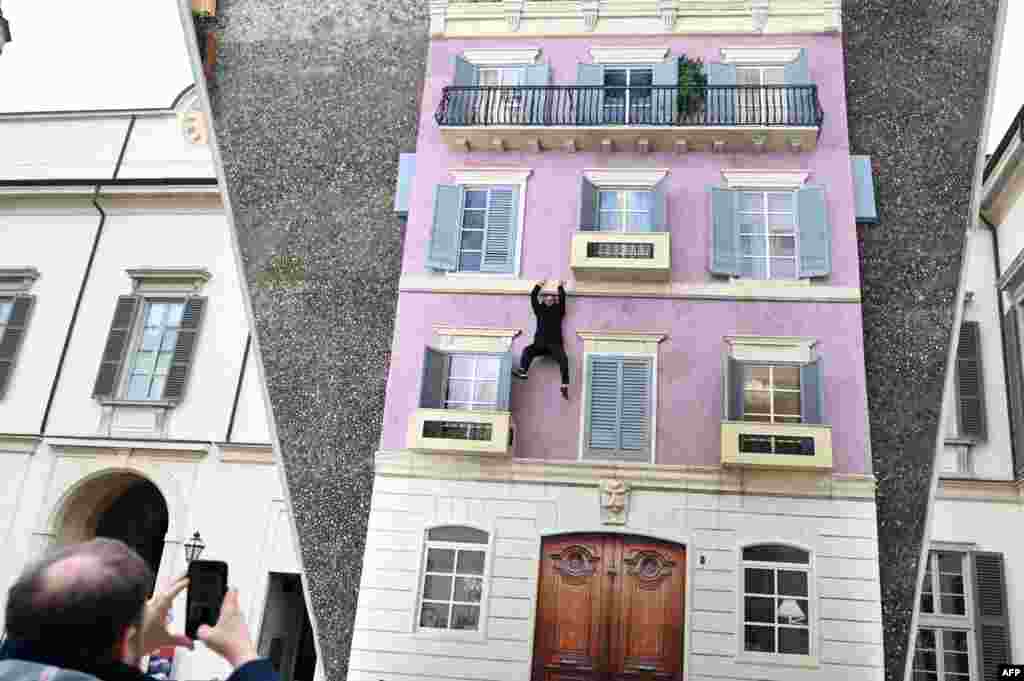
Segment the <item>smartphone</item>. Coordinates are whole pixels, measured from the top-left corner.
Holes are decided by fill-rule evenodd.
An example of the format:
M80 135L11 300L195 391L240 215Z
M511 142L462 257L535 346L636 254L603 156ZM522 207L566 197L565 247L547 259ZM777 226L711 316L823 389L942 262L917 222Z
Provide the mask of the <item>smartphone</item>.
M196 640L198 627L203 624L214 627L218 619L222 602L227 591L228 579L228 567L225 562L219 561L193 560L188 567L189 582L187 590L186 622L185 633L189 638Z

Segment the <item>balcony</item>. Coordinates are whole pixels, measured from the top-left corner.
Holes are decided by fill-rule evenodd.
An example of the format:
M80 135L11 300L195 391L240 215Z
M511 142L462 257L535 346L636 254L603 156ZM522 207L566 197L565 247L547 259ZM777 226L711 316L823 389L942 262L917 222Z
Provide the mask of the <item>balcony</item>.
M484 456L511 456L512 452L514 425L508 411L488 411L420 408L411 414L407 439L408 449L426 453L454 453Z
M573 235L570 265L577 280L630 281L664 281L670 278L670 234L666 232L616 232L580 231Z
M832 470L831 426L816 424L788 424L728 421L721 424L721 462L723 466L825 470Z
M784 85L776 86L656 86L616 88L597 86L447 86L435 115L443 140L455 151L537 151L541 150L655 152L722 151L810 151L815 150L824 115L818 99L817 85Z

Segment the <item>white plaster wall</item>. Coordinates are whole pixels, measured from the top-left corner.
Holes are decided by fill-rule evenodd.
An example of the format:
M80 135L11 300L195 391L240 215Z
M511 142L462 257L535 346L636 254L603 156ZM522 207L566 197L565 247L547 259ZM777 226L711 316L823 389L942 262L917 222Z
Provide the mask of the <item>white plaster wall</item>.
M83 179L112 178L130 119L124 115L98 118L22 119L0 118L0 178L33 180L46 179Z
M246 363L245 373L238 404L232 437L232 441L239 442L270 443L271 438L261 367L256 357L252 347Z
M137 119L118 174L118 178L165 178L169 177L192 178L216 178L209 145L195 144L186 139L174 113L164 115L142 117Z
M1010 622L1011 648L1011 661L1024 660L1024 573L1024 544L1020 540L1020 529L1024 520L1024 506L1017 503L960 500L939 498L933 503L931 536L933 541L954 542L974 542L977 550L1003 553Z
M686 677L691 681L718 679L763 679L772 681L855 679L878 681L883 675L875 510L872 501L746 497L637 490L630 497L629 524L621 530L676 541L687 545ZM348 676L350 681L401 681L451 678L519 681L530 677L541 535L570 531L605 531L599 520L598 491L591 487L376 477ZM816 619L814 633L819 665L810 669L751 663L739 658L738 547L752 541L791 541L813 550ZM482 641L448 640L413 632L423 531L430 524L468 522L490 528L494 534L485 637Z
M85 201L74 202L62 209L59 202L44 204L0 196L0 268L35 266L41 275L29 292L37 297L27 331L24 336L15 371L5 397L0 402L0 433L38 433L68 327L99 219L97 211Z

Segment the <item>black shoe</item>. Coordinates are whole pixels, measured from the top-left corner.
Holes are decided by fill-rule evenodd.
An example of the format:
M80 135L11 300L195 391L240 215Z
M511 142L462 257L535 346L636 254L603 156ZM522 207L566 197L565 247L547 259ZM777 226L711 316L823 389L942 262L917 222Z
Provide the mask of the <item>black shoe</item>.
M567 400L569 399L568 389L568 385L561 385L560 390L561 394L564 399Z
M528 372L520 368L514 368L511 373L515 377L524 380L528 379Z

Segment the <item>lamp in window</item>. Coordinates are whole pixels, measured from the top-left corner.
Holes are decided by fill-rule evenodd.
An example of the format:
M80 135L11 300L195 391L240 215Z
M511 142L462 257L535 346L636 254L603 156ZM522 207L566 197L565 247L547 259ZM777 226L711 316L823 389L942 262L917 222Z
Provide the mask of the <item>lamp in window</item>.
M201 538L200 534L197 530L193 535L191 539L183 544L185 552L185 556L187 563L190 563L199 558L199 557L205 548L205 544Z
M12 41L12 37L8 20L3 17L2 10L0 10L0 52L1 54L5 44Z
M806 616L797 602L793 599L784 599L780 603L776 613L780 622L784 622L788 624L802 624L806 622Z

